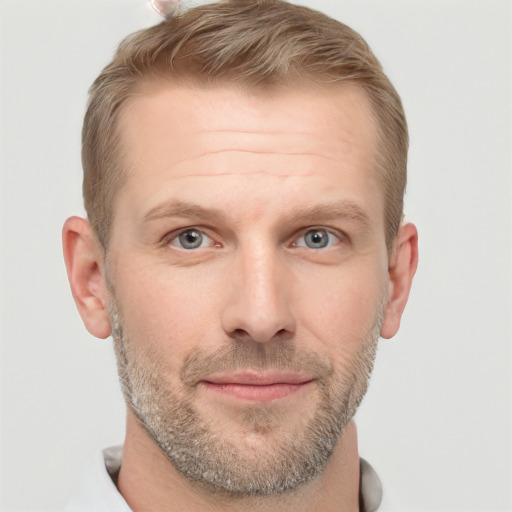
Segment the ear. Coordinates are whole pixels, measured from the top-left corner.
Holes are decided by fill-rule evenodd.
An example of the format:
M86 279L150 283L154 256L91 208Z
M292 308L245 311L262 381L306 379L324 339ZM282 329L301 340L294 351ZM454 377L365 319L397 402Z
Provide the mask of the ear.
M99 338L106 338L111 334L111 329L107 306L108 295L104 275L104 250L97 238L90 224L84 219L77 217L71 217L65 222L62 235L64 256L70 286L78 310L85 326L90 333Z
M402 224L397 235L388 268L389 278L388 301L385 310L384 318L380 333L383 338L391 338L396 334L399 328L401 317L406 305L413 279L418 263L418 235L416 227L410 223Z

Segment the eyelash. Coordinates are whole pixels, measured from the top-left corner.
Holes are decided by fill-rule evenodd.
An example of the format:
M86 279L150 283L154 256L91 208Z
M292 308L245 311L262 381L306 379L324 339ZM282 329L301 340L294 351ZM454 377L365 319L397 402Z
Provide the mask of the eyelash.
M179 249L189 251L196 249L195 247L190 249L184 247L180 247L173 244L174 241L178 241L180 236L186 233L190 233L195 232L200 234L203 238L205 237L213 242L210 246L216 246L220 247L222 245L219 243L214 241L206 232L204 228L196 227L189 227L176 231L174 231L164 236L162 240L162 244L166 246L173 246ZM196 247L199 248L200 246Z
M294 236L293 241L290 245L292 247L302 249L319 250L331 247L347 240L347 236L337 231L336 231L323 227L308 227L300 232L297 236ZM196 227L187 227L168 234L163 237L161 243L166 246L172 246L180 250L191 251L202 248L202 243L205 237L206 238L213 242L206 247L221 247L222 244L213 240L206 232L204 228ZM307 245L307 242L299 243L299 240L306 237L310 233L315 233L323 232L329 236L326 245L318 247L311 247ZM199 246L186 248L178 244L180 236L186 233L192 233L195 232L202 236ZM333 244L331 242L332 236L336 239Z
M318 250L323 249L327 247L331 247L346 239L343 235L339 233L325 227L310 227L305 230L303 230L299 236L295 238L295 242L291 246L300 248L302 247L307 248L313 250ZM299 240L306 237L310 233L316 233L323 232L329 236L328 240L327 245L320 247L310 247L305 244L300 246L297 242ZM333 237L338 241L331 244L331 237Z

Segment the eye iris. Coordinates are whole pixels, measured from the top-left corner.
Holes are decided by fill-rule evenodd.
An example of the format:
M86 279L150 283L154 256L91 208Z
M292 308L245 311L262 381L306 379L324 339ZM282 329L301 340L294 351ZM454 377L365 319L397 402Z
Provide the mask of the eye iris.
M183 232L179 236L179 240L182 247L186 249L194 249L200 246L203 240L203 236L200 232L192 230Z
M305 238L305 242L308 247L317 249L319 248L323 248L327 246L329 241L329 236L327 232L322 230L309 231L311 232L306 233Z

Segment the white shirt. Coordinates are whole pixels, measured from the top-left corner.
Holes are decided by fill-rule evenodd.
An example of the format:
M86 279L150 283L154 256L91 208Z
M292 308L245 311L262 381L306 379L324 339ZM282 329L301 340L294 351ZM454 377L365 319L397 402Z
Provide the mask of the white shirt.
M73 495L64 512L132 512L130 508L118 490L111 476L118 473L121 465L122 455L122 447L118 446L105 449L92 460L83 475ZM381 481L374 469L365 460L361 458L361 494L363 498L364 506L362 512L399 512L390 497L388 490L383 488Z

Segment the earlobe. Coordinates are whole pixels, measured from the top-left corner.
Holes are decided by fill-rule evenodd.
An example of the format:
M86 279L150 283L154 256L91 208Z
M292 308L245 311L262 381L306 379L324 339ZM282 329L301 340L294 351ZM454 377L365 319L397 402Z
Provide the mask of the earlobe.
M103 271L104 259L104 251L97 239L90 224L84 219L77 217L71 217L65 222L62 235L64 256L69 282L76 305L85 326L90 333L99 338L106 338L111 334L111 329L107 306L108 295Z
M385 310L384 319L381 328L381 336L384 338L391 338L396 334L399 328L401 317L406 305L413 279L418 263L418 235L416 227L410 223L406 223L401 226L396 238L394 250L389 263L389 280L388 301Z

